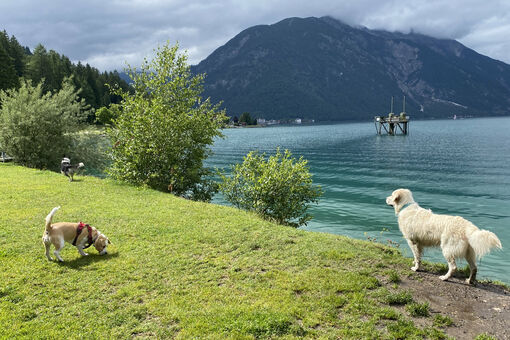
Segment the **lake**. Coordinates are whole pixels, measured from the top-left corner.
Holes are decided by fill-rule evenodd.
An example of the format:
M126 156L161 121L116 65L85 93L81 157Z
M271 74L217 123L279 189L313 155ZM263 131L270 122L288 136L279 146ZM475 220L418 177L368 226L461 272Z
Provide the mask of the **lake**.
M510 117L456 120L411 121L408 136L377 136L373 122L328 125L280 126L262 128L224 129L225 138L217 140L213 147L214 154L205 165L228 170L230 164L242 162L243 156L253 149L273 154L277 146L291 151L295 157L302 156L308 160L314 183L322 186L324 194L319 203L311 208L313 219L304 229L312 231L339 234L361 239L375 238L380 243L396 242L406 256L413 256L399 230L393 208L385 205L385 199L396 188L409 188L420 205L437 213L463 216L482 229L487 229L497 234L503 245L503 251L495 250L481 260L478 277L510 283L510 269L508 265L510 256ZM446 263L438 249L425 250L424 260ZM226 204L219 195L214 203ZM459 267L464 266L466 261L458 261Z

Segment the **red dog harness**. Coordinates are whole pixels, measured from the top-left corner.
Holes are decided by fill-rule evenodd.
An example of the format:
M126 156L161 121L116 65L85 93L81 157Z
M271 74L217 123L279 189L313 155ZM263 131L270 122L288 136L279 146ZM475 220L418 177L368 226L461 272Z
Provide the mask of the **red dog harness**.
M84 224L83 222L79 222L76 233L76 236L72 244L75 246L76 246L77 239L79 235L80 235L84 227L86 227L88 232L88 244L83 248L85 249L91 246L93 243L94 242L92 238L92 229L89 224Z

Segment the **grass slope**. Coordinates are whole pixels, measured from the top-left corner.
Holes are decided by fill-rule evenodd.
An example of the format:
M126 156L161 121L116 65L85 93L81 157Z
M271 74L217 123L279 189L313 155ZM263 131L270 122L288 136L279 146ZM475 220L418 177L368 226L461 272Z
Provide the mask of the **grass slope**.
M70 183L61 175L51 172L28 169L9 164L0 164L0 338L101 338L166 337L251 338L279 337L373 338L444 338L444 333L435 327L418 328L403 308L395 309L392 304L408 304L413 300L398 288L398 274L408 271L409 259L404 259L397 250L373 243L340 236L302 231L266 222L254 215L231 208L189 201L167 194L90 177L77 176L77 182ZM80 257L76 249L68 244L61 254L66 263L47 262L41 241L45 217L57 204L62 206L53 221L83 221L91 224L107 235L113 243L107 256L99 256L94 248L89 248L89 257Z

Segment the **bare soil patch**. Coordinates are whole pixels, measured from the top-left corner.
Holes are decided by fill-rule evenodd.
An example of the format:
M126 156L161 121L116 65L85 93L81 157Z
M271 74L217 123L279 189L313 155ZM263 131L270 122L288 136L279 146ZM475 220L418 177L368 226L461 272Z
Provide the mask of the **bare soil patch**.
M448 281L440 281L438 273L419 272L402 279L401 288L410 290L414 298L420 302L429 302L431 314L438 313L449 316L453 320L453 324L445 329L447 334L457 339L474 339L477 335L485 333L502 340L510 339L510 290L495 284L478 282L474 285L469 285L464 282L464 278L453 277Z

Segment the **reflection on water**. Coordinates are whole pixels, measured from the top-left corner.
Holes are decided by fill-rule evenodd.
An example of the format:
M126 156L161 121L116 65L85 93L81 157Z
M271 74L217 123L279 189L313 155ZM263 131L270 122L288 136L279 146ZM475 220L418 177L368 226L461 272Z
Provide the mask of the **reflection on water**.
M213 148L214 154L207 162L207 166L229 169L229 165L242 161L243 156L253 149L273 154L277 146L289 149L296 157L301 156L308 160L315 183L323 186L324 194L319 204L311 209L314 218L305 229L338 234L364 239L370 236L384 243L388 239L402 244L401 248L409 255L407 246L398 229L396 218L391 207L386 206L385 199L393 190L402 187L411 189L417 202L423 207L432 209L436 213L459 215L469 219L478 226L495 232L502 241L504 250L495 252L483 258L479 273L480 278L486 277L510 283L510 273L506 260L510 255L510 118L428 121L411 121L409 136L378 136L372 123L300 126L284 126L255 129L230 129L224 131L226 138L217 140ZM424 259L443 261L439 251L427 251ZM225 204L221 197L216 197L215 202Z

